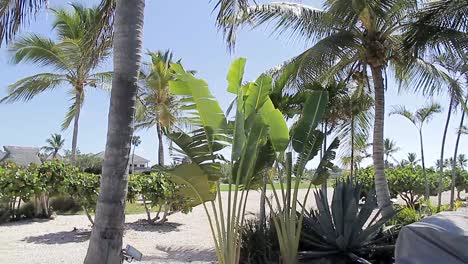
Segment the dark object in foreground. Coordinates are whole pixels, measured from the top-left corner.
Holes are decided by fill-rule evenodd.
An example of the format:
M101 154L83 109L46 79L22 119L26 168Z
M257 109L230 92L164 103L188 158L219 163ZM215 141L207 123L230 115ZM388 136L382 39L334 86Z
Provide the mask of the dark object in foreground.
M468 263L468 253L467 249L468 241L468 213L456 211L458 212L443 212L433 216L427 217L420 221L403 227L397 241L395 253L396 263L403 264L445 264L443 263L457 264Z

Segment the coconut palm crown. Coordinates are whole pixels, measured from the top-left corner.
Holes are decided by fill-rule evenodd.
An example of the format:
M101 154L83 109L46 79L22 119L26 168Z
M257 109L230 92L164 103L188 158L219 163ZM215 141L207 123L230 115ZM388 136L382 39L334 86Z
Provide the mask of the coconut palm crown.
M46 91L51 91L57 88L68 88L71 103L61 127L66 130L73 121L72 158L73 162L77 147L78 135L78 123L87 88L107 89L112 76L112 72L98 72L100 66L110 54L112 42L112 34L102 34L94 41L89 40L90 34L95 28L97 22L101 19L99 8L88 8L72 3L72 10L62 9L52 10L54 17L53 28L57 35L57 40L33 34L21 37L11 45L10 52L14 63L26 62L50 69L50 72L44 72L26 77L8 86L8 94L0 102L7 102L28 101Z

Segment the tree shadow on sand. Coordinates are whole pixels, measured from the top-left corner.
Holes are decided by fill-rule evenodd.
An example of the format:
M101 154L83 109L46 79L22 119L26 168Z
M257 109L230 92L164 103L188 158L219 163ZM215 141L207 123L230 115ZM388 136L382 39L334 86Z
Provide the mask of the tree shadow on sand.
M86 241L90 238L91 231L79 231L73 230L75 231L65 231L45 234L37 236L32 236L24 238L23 241L28 243L43 244L57 244L76 243L80 243Z
M152 232L163 233L176 232L180 231L179 228L182 224L176 223L167 222L163 224L151 224L144 220L138 220L138 221L130 223L125 223L125 229L128 230L132 230L142 232Z
M201 262L216 263L216 255L214 249L198 248L181 246L169 247L164 247L156 246L156 249L165 253L157 256L143 256L142 261L151 261L155 263L160 263L165 262L169 263L176 262Z

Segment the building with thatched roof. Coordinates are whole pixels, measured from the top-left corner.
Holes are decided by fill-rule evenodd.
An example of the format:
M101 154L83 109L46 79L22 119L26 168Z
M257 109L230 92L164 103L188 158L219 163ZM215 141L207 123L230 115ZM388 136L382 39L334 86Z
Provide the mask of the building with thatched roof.
M149 166L149 164L150 160L144 158L138 155L134 154L133 158L131 153L130 155L129 164L130 168L130 172L131 172L132 166L132 160L135 167L135 172L143 172L150 171L151 169ZM101 158L103 161L104 159L104 151L103 151L96 154L95 155L95 156Z
M9 146L4 146L4 151L0 151L0 162L9 161L13 162L18 165L23 166L27 166L31 164L31 163L39 165L42 163L39 154L40 149L38 148L31 147Z

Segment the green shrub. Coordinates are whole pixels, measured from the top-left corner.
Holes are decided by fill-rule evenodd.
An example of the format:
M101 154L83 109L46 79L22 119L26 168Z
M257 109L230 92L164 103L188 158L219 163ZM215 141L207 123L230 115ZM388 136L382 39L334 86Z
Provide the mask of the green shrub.
M58 195L60 196L55 196L50 199L50 205L53 210L59 213L75 213L81 210L81 206L71 197L68 195Z
M128 191L128 198L130 201L134 201L140 197L143 199L143 204L145 208L147 216L147 221L150 223L163 223L167 221L167 216L177 212L187 213L191 212L192 208L191 201L186 198L180 191L181 186L175 183L162 171L157 170L149 174L150 175L140 174L130 175ZM156 208L156 215L154 218L151 216L152 208ZM162 212L161 218L159 217Z
M417 210L413 207L409 207L405 206L400 208L396 208L397 212L395 216L389 221L389 225L393 225L404 226L420 221L423 217L423 215Z
M261 227L260 219L258 218L247 219L242 228L241 234L240 263L253 264L276 263L279 258L279 244L273 221L270 216L268 217L264 228Z

